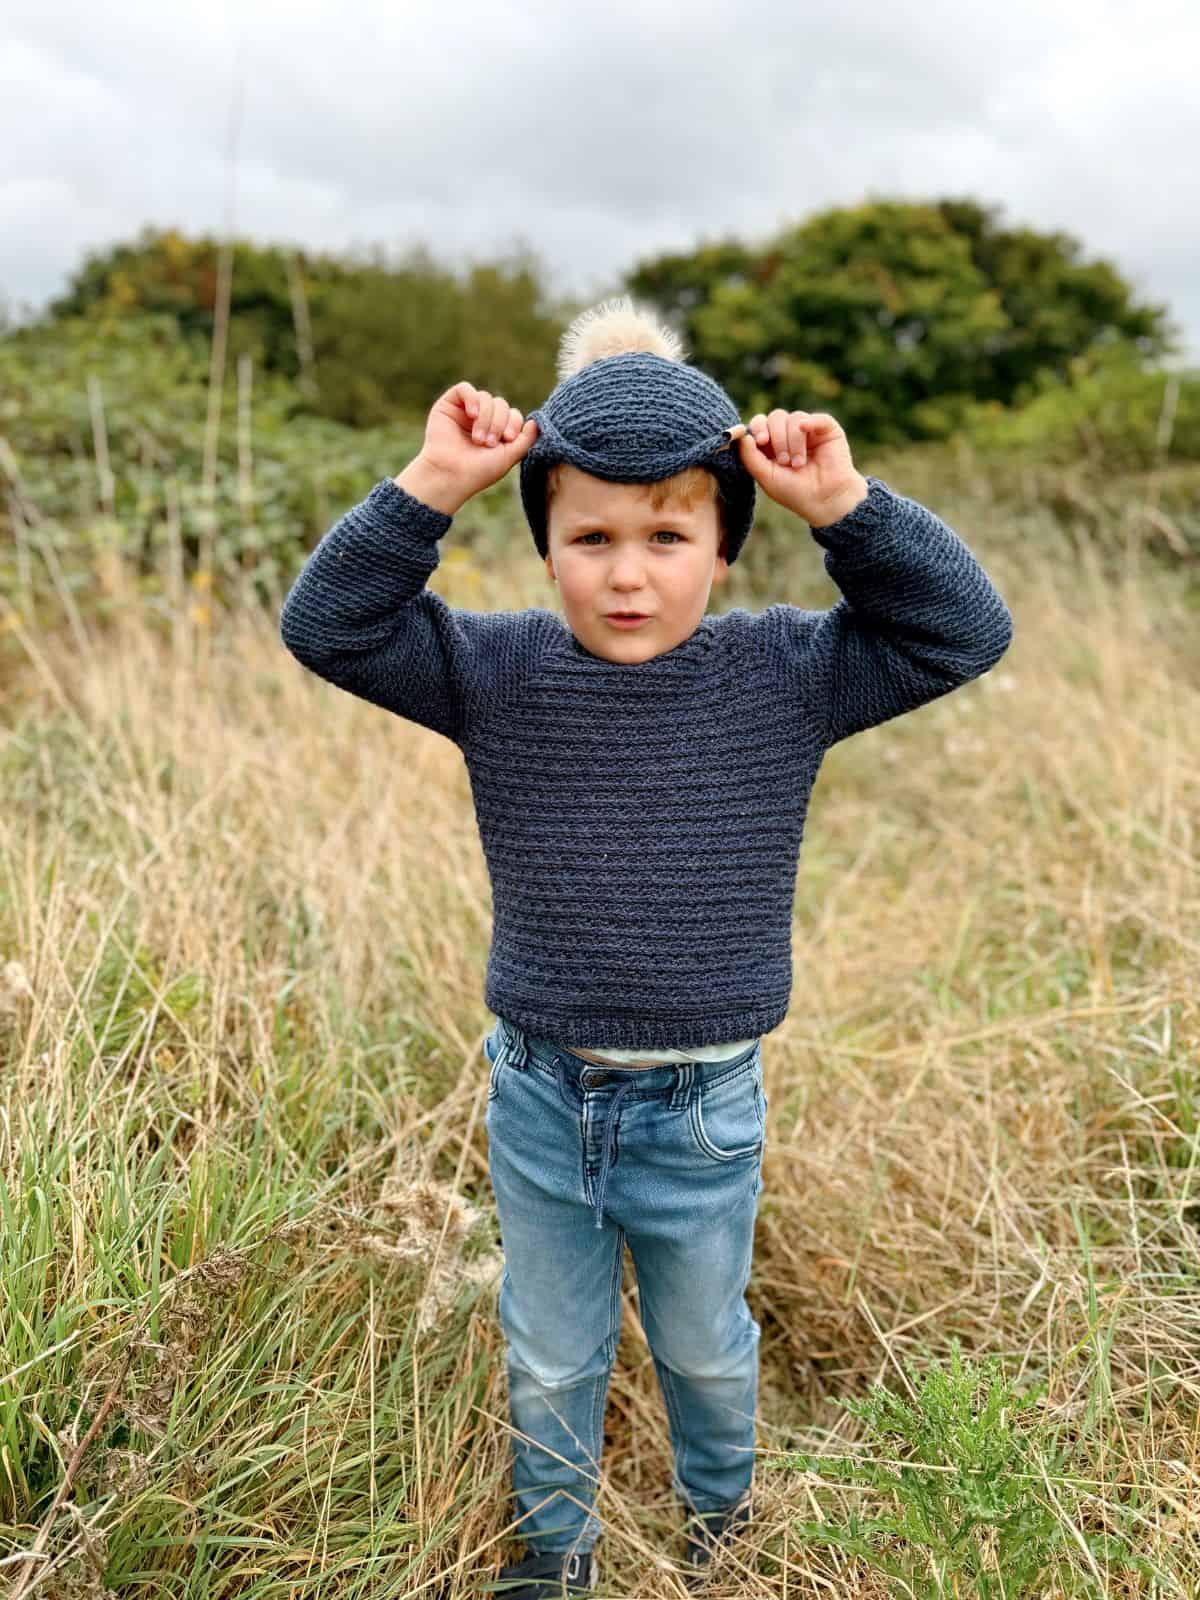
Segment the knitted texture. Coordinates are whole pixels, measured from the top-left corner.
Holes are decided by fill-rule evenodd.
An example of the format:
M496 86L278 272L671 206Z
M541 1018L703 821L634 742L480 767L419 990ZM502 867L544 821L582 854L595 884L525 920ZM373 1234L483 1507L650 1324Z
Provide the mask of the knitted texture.
M520 496L540 557L547 555L546 480L550 466L565 461L596 477L610 481L643 483L666 478L698 464L714 473L725 501L726 559L731 565L741 550L752 524L757 487L727 431L740 421L736 406L721 385L694 366L637 349L594 361L561 382L542 406L528 414L538 422L539 435L519 463Z
M988 671L1009 646L1013 622L1007 606L961 538L931 511L869 476L867 499L837 523L811 530L841 596L830 609L809 611L784 603L705 616L689 638L646 662L618 663L591 654L552 611L480 612L457 609L426 586L451 519L384 478L324 534L285 599L280 621L282 641L302 664L331 683L456 742L466 763L492 891L493 929L485 982L485 1002L498 1015L539 1037L586 1048L653 1049L760 1037L785 1018L792 985L791 924L797 866L810 794L824 751L843 739L936 699Z

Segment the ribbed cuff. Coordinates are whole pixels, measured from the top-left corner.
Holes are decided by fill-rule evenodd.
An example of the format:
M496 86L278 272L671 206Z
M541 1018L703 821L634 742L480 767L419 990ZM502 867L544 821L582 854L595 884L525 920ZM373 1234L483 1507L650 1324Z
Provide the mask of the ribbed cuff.
M370 491L362 505L364 517L372 526L388 532L402 525L405 533L436 540L444 534L453 520L451 515L431 506L412 495L390 478L383 478Z
M868 494L855 508L837 521L822 527L809 527L813 537L824 546L829 547L849 539L860 539L864 534L887 525L893 513L895 495L884 481L872 475L866 475Z

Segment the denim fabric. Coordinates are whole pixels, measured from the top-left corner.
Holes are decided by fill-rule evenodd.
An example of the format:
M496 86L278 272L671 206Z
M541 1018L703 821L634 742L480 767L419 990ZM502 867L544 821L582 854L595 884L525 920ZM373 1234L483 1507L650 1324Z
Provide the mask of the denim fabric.
M673 1489L690 1511L727 1509L752 1485L760 1328L745 1300L762 1172L767 1098L763 1089L761 1040L730 1062L683 1062L646 1068L601 1067L499 1018L484 1045L490 1069L486 1115L490 1170L505 1254L498 1309L506 1341L510 1414L514 1430L512 1479L519 1533L534 1551L590 1550L601 1530L594 1510L608 1384L620 1334L623 1246L628 1240L636 1272L638 1310L664 1398L673 1450Z

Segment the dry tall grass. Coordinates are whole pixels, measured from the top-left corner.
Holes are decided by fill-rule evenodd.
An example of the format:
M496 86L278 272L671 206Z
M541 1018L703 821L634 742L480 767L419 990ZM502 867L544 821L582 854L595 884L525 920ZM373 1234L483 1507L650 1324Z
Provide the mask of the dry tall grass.
M7 1299L0 1339L0 1560L20 1593L465 1596L510 1549L503 1346L493 1302L499 1249L485 1161L482 980L491 909L465 769L453 745L315 681L282 650L273 612L217 615L200 592L150 606L110 561L105 627L64 587L62 627L35 636L9 611L21 658L0 753L6 803L0 816L0 1260ZM791 1524L832 1504L790 1452L846 1449L856 1428L836 1402L878 1379L903 1387L906 1361L995 1352L1014 1381L1046 1384L1038 1423L1085 1464L1086 1491L1071 1505L1054 1593L1196 1594L1200 1577L1200 1208L1197 1203L1200 1030L1200 659L1180 584L1135 558L1116 580L978 506L953 516L1011 603L1017 630L1008 657L978 684L830 751L816 787L797 884L792 1013L764 1045L770 1128L751 1303L763 1327L758 1528L712 1593L793 1596L891 1593L860 1559L801 1544ZM611 1391L601 1504L605 1594L680 1596L665 1414L636 1314L627 1259L624 1333ZM450 539L434 584L454 603L499 607L554 603L533 559L504 576L455 557ZM1106 1573L1087 1536L1119 1525L1158 1571L1158 1579ZM819 572L819 553L798 540L795 564ZM760 603L794 593L783 570Z

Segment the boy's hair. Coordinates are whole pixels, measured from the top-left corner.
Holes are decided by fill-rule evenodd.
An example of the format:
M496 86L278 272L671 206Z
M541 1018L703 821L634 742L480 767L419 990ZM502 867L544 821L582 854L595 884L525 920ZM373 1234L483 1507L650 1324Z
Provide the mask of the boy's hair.
M669 477L633 486L643 491L654 511L659 511L669 504L682 504L688 511L710 499L716 504L719 552L727 537L726 499L719 481L711 471L701 466L691 466ZM561 488L569 462L558 462L548 468L546 476L546 525L549 526L551 502Z

